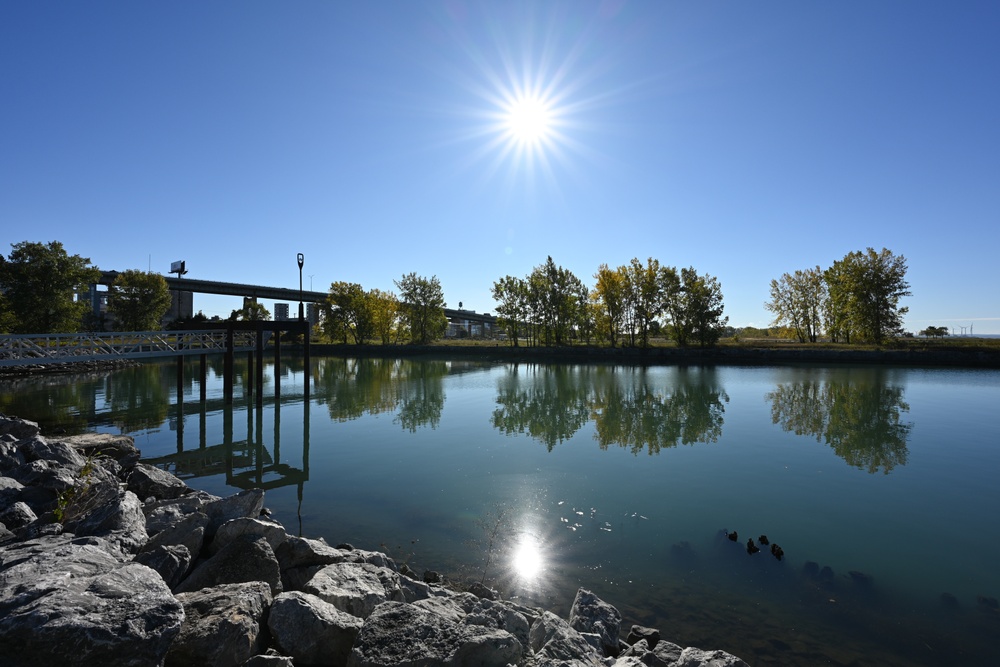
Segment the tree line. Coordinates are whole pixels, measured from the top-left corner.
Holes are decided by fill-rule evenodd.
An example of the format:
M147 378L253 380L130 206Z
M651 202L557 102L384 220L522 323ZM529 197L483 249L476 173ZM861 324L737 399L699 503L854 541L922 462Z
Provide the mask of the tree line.
M12 251L6 258L0 255L0 331L15 333L70 333L85 330L103 330L104 324L93 312L91 304L80 296L101 279L101 270L92 264L89 258L68 254L60 242L40 243L26 241L12 245ZM171 297L165 280L161 275L137 270L119 272L107 292L107 308L114 316L115 329L121 331L139 331L159 329L162 317L170 307Z
M668 338L680 346L709 346L733 332L724 313L723 293L718 279L693 269L667 266L652 257L612 268L602 263L594 275L593 288L549 257L524 277L505 276L495 281L490 291L496 303L497 322L511 345L556 346L578 343L645 348L656 338ZM834 342L880 344L903 333L901 299L910 295L905 258L883 248L880 252L870 249L852 252L823 270L818 266L785 274L770 283L770 300L763 305L774 315L773 324L804 342L816 342L822 336ZM100 279L101 271L86 258L68 254L60 242L45 243L17 242L7 257L0 255L0 331L16 333L50 333L103 329L86 299L79 297ZM447 328L443 290L437 276L427 278L412 272L393 282L400 293L364 288L359 284L340 281L331 284L318 332L330 342L428 343L444 336ZM170 293L162 275L130 269L118 274L108 291L107 303L118 331L156 330L170 305ZM229 319L269 319L270 313L261 305L251 301L233 312ZM920 335L947 336L945 327L927 327Z
M525 278L506 276L495 282L491 293L497 304L497 320L514 347L523 338L528 345L562 345L574 339L589 343L596 341L616 346L648 347L652 336L667 335L683 347L695 343L704 346L715 344L725 330L729 318L723 316L724 307L721 286L714 276L698 274L693 267L681 269L661 265L657 259L649 258L644 264L634 257L629 264L612 269L603 263L594 276L595 286L591 290L570 271L556 264L550 255L544 264L537 267Z
M906 259L884 248L878 252L869 247L865 252L851 252L825 270L817 267L784 274L770 283L770 300L763 305L774 314L774 325L790 327L800 342L815 342L823 334L833 342L863 342L880 344L903 333L902 318L909 309L900 305L900 298L911 295L906 277Z

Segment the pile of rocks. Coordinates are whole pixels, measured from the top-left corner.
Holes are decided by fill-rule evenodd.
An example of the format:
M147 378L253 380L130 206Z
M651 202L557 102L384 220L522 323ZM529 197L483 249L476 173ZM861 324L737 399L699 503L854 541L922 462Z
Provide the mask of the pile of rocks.
M44 664L105 665L344 665L366 667L397 665L658 666L745 665L743 661L725 652L685 648L660 639L657 631L634 626L623 643L620 612L584 589L579 590L568 621L550 612L503 601L487 588L464 593L422 581L381 553L292 536L266 515L262 490L248 490L223 499L194 489L158 468L142 464L130 437L94 434L53 439L41 437L36 423L0 416L0 663L13 667Z

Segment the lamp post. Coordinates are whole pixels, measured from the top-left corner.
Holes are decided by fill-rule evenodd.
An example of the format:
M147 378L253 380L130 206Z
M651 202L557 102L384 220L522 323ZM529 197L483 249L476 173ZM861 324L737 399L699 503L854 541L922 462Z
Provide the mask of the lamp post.
M300 322L304 322L304 315L302 279L302 271L304 263L304 257L303 253L297 253L297 261L299 269L300 279L300 298L298 318Z

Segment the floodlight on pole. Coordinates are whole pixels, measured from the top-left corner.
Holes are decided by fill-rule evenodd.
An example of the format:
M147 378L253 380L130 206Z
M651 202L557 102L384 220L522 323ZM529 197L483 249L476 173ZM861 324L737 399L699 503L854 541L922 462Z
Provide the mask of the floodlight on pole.
M300 290L299 315L299 320L300 322L304 321L303 290L302 275L302 271L304 263L304 253L297 253L297 261L299 269L300 279L299 292Z

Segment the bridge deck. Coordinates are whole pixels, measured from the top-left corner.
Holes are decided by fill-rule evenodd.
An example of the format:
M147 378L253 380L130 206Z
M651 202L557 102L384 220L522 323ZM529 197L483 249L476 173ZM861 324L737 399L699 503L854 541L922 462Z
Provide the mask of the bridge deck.
M0 367L41 364L82 362L105 359L144 359L226 352L226 331L222 329L208 330L59 334L37 335L0 335ZM255 333L251 331L235 331L234 336L234 351L250 351L255 349Z

